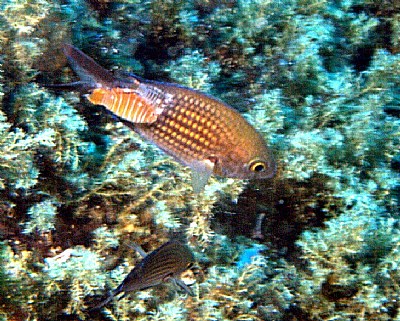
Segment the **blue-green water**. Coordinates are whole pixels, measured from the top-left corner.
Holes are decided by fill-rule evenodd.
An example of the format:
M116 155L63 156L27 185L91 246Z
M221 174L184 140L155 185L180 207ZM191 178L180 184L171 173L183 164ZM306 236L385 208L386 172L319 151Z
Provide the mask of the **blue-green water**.
M351 0L347 1L120 1L2 1L0 5L0 236L0 320L306 320L400 320L399 294L400 274L399 176L400 166L400 8L396 1ZM196 196L192 191L190 170L145 141L103 108L89 103L84 92L53 90L42 85L77 81L61 50L63 43L73 44L117 76L133 73L145 79L178 83L217 97L238 110L262 135L273 151L278 167L275 178L251 181L211 177L204 191ZM190 296L168 280L161 285L114 300L98 311L90 311L142 260L132 244L139 244L148 253L171 239L177 239L189 245L197 263L182 278L195 294Z

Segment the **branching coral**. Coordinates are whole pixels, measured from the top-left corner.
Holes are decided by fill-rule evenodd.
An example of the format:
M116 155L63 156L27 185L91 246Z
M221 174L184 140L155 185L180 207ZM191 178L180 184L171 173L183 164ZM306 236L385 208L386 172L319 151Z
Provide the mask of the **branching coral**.
M37 183L37 179L39 174L38 170L35 165L33 159L34 159L35 149L42 145L45 146L52 146L51 132L49 133L45 131L35 137L26 134L20 129L12 129L11 124L6 121L4 114L0 113L0 145L2 152L0 155L0 170L1 174L0 181L0 188L3 189L7 188L14 192L19 189L26 191Z
M307 119L313 122L303 125L307 131L300 131L286 137L290 145L288 159L286 175L290 176L302 167L300 163L304 164L301 174L307 173L308 166L310 173L317 171L332 177L336 181L354 175L353 171L357 168L359 172L369 173L373 176L381 171L388 171L387 165L394 156L393 152L399 148L399 121L385 113L384 108L385 104L393 100L395 91L392 86L397 82L393 76L397 71L385 77L386 70L391 70L396 57L392 57L378 50L377 57L381 57L379 67L374 64L366 72L365 84L349 97L342 95L350 92L348 85L330 82L332 105L330 98L320 106L313 100L306 100L309 106L304 106L303 109ZM380 79L386 78L385 82L380 84L375 81L376 77ZM378 185L382 184L387 186L387 181L374 181ZM311 169L309 159L317 168ZM396 183L393 181L389 189L393 188ZM295 155L300 151L299 158ZM377 130L382 134L376 135ZM307 158L305 153L310 153ZM352 79L348 78L351 84ZM346 73L347 77L351 75Z
M293 293L296 283L295 270L281 262L281 266L265 257L266 251L255 253L244 261L241 257L247 250L243 244L230 242L226 239L216 237L216 246L207 253L212 259L215 265L208 269L206 273L206 280L198 286L198 295L189 304L191 313L190 318L199 318L207 320L263 320L267 318L283 318L284 310L288 308L294 297ZM232 261L237 261L235 265L232 266ZM293 277L293 281L288 280ZM235 241L244 241L238 239Z
M87 144L80 139L80 134L87 129L84 122L74 109L61 98L52 100L46 92L33 85L28 85L17 91L13 107L17 116L17 122L24 126L27 133L33 136L47 136L51 143L47 150L40 150L41 154L46 157L50 157L54 163L59 164L59 167L67 171L76 171L79 166L79 155L84 153L87 148Z
M62 2L40 1L2 1L0 23L0 151L0 234L4 242L0 247L0 318L53 320L59 318L105 320L167 320L171 319L242 320L398 319L400 314L396 303L399 283L398 170L392 165L400 148L399 91L398 15L388 1L353 0L340 2L314 0L294 1L124 1L105 5L95 13L84 0ZM66 61L54 50L70 40L109 69L133 71L157 80L169 79L214 94L239 109L273 146L280 167L275 181L245 182L212 178L203 194L192 196L189 171L160 152L96 106L91 106L70 93L56 94L29 82L37 75L39 80L68 81L70 77L61 70ZM195 298L182 297L173 286L160 286L114 302L89 316L84 312L109 290L117 286L138 261L138 256L129 245L134 241L150 251L172 237L186 238L198 258L198 280L193 286ZM258 238L271 250L257 250L251 261L243 263L243 253L256 248L253 240L236 237L240 234L250 237L259 216Z
M172 62L169 68L165 69L170 72L169 73L174 82L196 89L204 91L210 92L211 88L211 83L216 80L219 74L220 70L218 63L206 63L206 59L204 55L197 51L193 52L189 52L184 55L177 60ZM193 73L194 69L197 72Z
M200 196L198 200L197 198L191 200L192 214L190 226L186 229L186 233L189 239L194 238L201 244L208 244L212 242L213 232L210 227L210 221L212 217L212 213L213 207L218 198L218 192L224 192L235 200L242 190L244 185L240 182L232 182L231 179L221 183L215 181L207 187L203 195Z
M371 199L354 199L355 203L349 211L339 217L328 222L326 230L315 232L305 232L298 243L302 249L304 257L309 264L310 278L305 277L301 284L301 292L309 295L298 297L299 301L305 310L313 311L313 317L318 318L330 311L330 315L342 315L342 317L355 317L363 315L364 318L373 318L379 315L383 318L390 316L391 310L396 309L392 299L397 291L398 275L392 271L392 262L396 263L399 232L394 219L379 218L384 209L378 207L373 208ZM348 307L344 312L336 311L337 301Z
M55 218L57 211L56 204L50 200L46 200L38 204L33 205L28 211L27 213L29 217L29 221L25 223L25 227L23 233L27 233L25 234L36 232L41 234L48 232L55 229L54 222L55 224Z
M5 93L10 94L18 84L22 84L32 80L37 74L36 67L41 66L45 69L50 69L59 63L55 54L55 47L59 47L60 42L67 34L66 26L60 17L61 9L60 4L56 2L42 0L28 1L23 0L21 1L2 1L0 8L2 15L0 18L0 35L2 59L2 65L4 80L6 80Z

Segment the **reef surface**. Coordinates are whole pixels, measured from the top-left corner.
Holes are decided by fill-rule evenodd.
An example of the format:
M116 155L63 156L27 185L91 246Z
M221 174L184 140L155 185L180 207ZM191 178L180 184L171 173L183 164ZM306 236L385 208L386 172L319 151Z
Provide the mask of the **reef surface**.
M58 1L36 0L1 0L0 5L0 185L0 320L235 320L240 321L285 320L400 320L400 210L400 7L396 0L300 0L120 1L94 0ZM45 88L41 84L62 83L76 79L60 49L63 43L72 43L115 74L134 73L146 79L174 82L208 93L235 107L261 133L272 148L278 164L278 172L274 178L260 181L243 181L213 177L202 194L192 194L189 171L140 137L98 106L91 105L79 92L59 92ZM140 244L148 253L173 237L187 242L196 257L196 264L188 277L195 295L191 298L171 284L161 285L112 302L98 311L89 310L119 284L140 259L131 244Z

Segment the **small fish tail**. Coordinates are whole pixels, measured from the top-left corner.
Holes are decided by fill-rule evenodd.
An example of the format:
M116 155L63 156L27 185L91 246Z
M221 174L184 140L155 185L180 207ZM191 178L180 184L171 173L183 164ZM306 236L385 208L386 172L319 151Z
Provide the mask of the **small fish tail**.
M110 301L114 299L114 297L120 293L121 292L117 290L119 289L117 288L109 293L107 297L92 308L88 311L95 311L100 309L104 306L108 304Z
M99 65L91 58L78 49L73 46L69 44L64 44L62 49L70 64L73 70L77 73L80 78L79 82L80 86L85 88L90 89L102 87L111 88L115 81L113 74Z

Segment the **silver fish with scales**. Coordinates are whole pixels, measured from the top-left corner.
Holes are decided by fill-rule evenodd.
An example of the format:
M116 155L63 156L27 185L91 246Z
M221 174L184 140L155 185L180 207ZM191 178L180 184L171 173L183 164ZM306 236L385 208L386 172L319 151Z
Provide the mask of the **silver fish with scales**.
M245 179L262 179L274 177L276 165L272 155L261 135L234 109L217 99L192 89L174 84L144 80L135 76L118 79L99 65L92 59L71 45L64 45L63 50L72 67L82 80L73 84L83 86L90 93L86 96L90 102L103 106L120 118L142 136L155 144L182 164L189 166L192 170L192 183L194 191L198 193L203 189L212 174L227 177Z
M129 293L149 288L170 280L174 283L182 288L187 294L193 295L193 291L179 278L181 274L192 266L194 262L194 258L193 254L188 247L175 240L173 240L164 244L152 252L146 255L139 245L135 245L137 251L144 257L142 261L134 267L117 288L110 292L107 298L90 310L96 310L109 303L113 298L121 293L124 293L123 297Z

